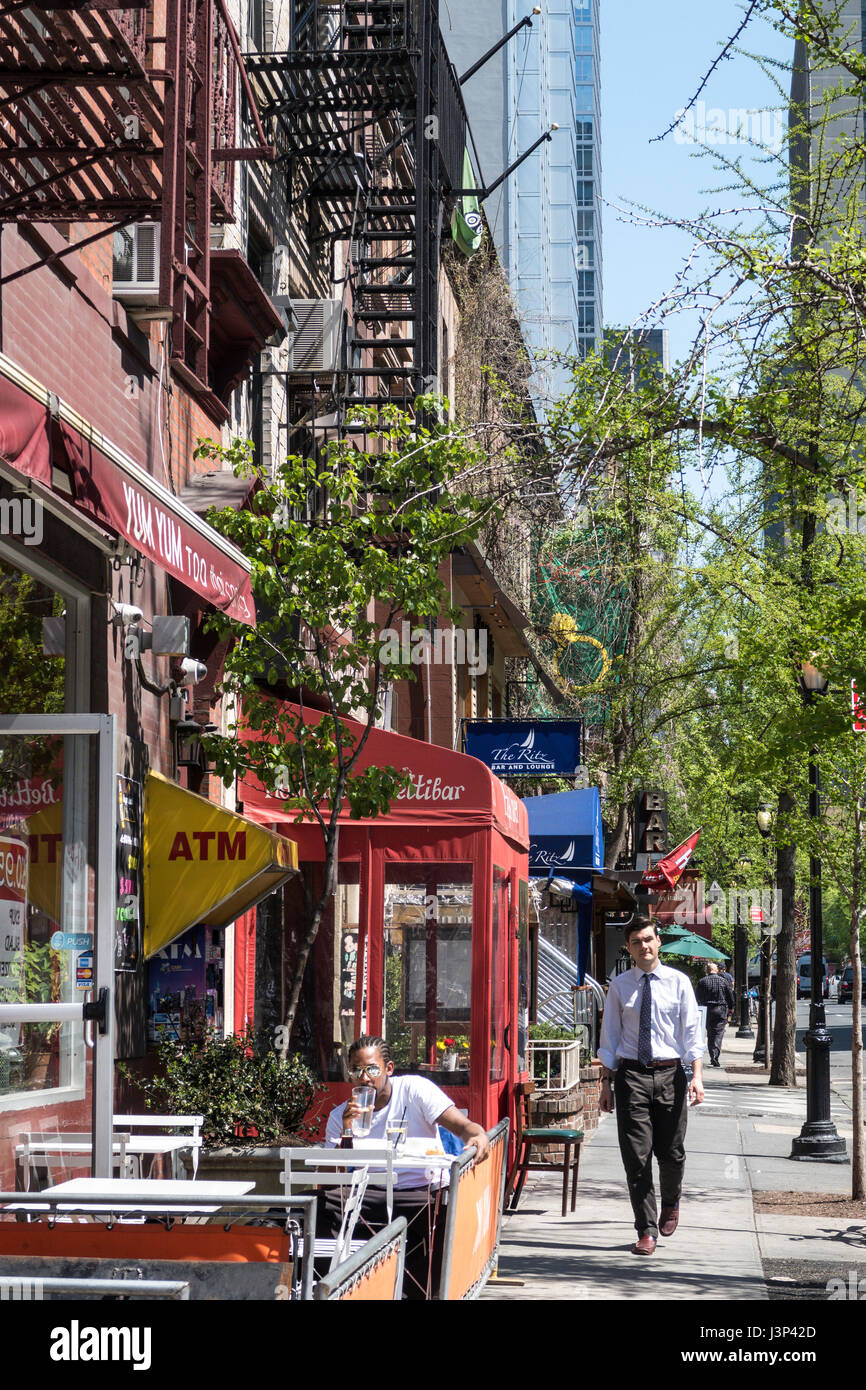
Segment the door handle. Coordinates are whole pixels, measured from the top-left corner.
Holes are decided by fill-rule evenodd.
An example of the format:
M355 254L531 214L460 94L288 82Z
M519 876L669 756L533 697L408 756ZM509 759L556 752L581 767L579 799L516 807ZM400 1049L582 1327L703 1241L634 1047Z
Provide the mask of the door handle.
M510 1023L505 1026L503 1037L503 1045L506 1050L511 1051L511 1025Z

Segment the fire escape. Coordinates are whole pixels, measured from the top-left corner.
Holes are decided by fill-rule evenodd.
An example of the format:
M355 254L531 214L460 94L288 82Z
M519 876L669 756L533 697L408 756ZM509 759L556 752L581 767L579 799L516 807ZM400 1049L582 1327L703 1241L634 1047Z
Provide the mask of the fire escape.
M278 160L286 172L287 194L296 221L308 227L311 253L326 252L333 275L337 243L344 243L341 328L324 356L305 358L296 338L287 380L291 447L307 453L329 429L342 433L352 408L389 403L410 407L419 391L437 389L438 277L446 198L462 184L467 125L458 83L439 32L437 0L294 0L292 40L288 54L246 56L262 118L272 120Z
M229 369L216 360L211 341L214 299L227 275L234 300L241 288L250 322L248 363L279 318L246 269L226 257L218 267L210 250L210 224L234 221L234 164L239 159L271 158L252 96L236 36L222 0L168 0L164 8L148 0L88 0L74 5L8 3L0 14L0 222L102 223L68 251L125 227L147 221L160 223L158 317L171 318L171 367L215 419L228 418L223 399L238 379L237 362ZM239 149L236 137L238 102L245 100L256 142Z

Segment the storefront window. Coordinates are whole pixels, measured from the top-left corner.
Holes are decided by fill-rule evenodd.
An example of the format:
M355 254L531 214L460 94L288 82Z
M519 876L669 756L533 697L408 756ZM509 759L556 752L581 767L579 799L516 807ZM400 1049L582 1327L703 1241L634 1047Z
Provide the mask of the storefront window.
M517 1018L517 1072L525 1070L527 1065L527 1048L529 1021L530 981L530 966L531 960L529 930L529 887L526 881L520 880L519 885L518 914L518 977Z
M0 560L0 714L59 713L64 711L65 673L65 599L35 578Z
M353 1039L367 1031L367 942L360 942L359 891L360 867L358 863L347 862L340 865L338 884L334 907L335 917L335 940L337 947L334 958L335 973L334 984L334 1017L339 1020L337 1036L341 1042L345 1057Z
M434 1074L437 1081L451 1080L451 1084L468 1084L471 1009L472 919L472 869L470 864L390 865L386 868L384 910L384 1034L398 1070Z
M304 1059L324 1077L333 1081L346 1080L348 1051L352 1041L367 1030L368 946L360 931L360 865L358 861L344 861L339 864L337 889L326 910L312 952L311 967L305 974L295 1038ZM288 932L298 941L305 931L305 905L299 882L286 886ZM321 865L308 863L303 866L308 900L314 901L322 886Z
M224 1021L224 929L200 924L190 929L169 945L156 953L148 962L148 1041L155 1045L163 1041L196 1042L203 1040L210 1029L222 1034Z
M504 1076L504 1041L507 1018L506 1014L508 967L507 944L509 880L500 868L495 868L493 878L492 925L491 1019L490 1081L501 1081Z

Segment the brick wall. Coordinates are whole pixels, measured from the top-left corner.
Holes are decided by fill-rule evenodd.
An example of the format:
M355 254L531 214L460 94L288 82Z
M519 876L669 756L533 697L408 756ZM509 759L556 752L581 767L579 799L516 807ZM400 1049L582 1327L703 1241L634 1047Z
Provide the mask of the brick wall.
M532 1097L531 1124L537 1127L582 1129L587 1139L598 1125L602 1070L601 1064L597 1061L589 1066L581 1068L579 1085L561 1093L537 1093ZM535 1149L532 1162L557 1164L562 1162L564 1155L563 1145L551 1145Z

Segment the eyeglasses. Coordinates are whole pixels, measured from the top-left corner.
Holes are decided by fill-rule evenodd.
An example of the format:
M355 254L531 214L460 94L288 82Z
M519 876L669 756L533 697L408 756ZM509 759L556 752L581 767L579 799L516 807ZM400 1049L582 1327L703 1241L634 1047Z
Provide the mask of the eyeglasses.
M377 1064L370 1064L365 1066L352 1068L349 1069L349 1077L354 1080L360 1079L365 1074L372 1079L377 1078L382 1072L382 1068Z

